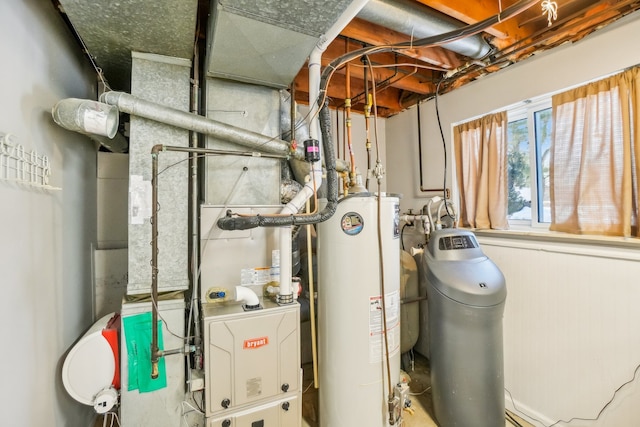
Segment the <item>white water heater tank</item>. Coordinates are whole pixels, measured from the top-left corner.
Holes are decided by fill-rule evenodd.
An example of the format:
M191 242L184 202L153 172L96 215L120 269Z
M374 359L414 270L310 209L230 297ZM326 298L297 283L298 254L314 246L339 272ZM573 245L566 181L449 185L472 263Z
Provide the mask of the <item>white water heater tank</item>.
M351 426L384 427L389 425L388 405L388 371L394 387L398 381L400 373L400 291L399 198L382 196L378 208L378 196L369 193L350 196L341 200L334 215L328 221L318 224L318 322L320 427ZM383 335L383 322L381 277L384 277L384 297L386 309L387 341ZM387 342L390 366L387 372L386 356ZM379 232L382 244L382 258L379 249Z

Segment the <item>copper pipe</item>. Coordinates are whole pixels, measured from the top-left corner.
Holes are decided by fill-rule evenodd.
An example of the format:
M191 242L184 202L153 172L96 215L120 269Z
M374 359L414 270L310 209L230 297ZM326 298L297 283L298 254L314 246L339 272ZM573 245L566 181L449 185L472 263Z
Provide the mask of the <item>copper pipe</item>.
M210 154L222 155L229 154L251 157L257 155L253 152L238 152L226 150L220 150L192 147L169 146L158 144L153 146L151 151L152 161L152 176L151 180L152 192L152 209L151 222L152 230L151 234L152 238L151 242L152 250L151 263L152 271L151 280L152 324L151 363L151 379L157 379L159 375L158 362L165 353L159 349L158 338L158 239L158 158L160 153L167 151L209 155ZM285 156L265 154L261 154L262 157L279 158L283 158Z
M152 232L152 241L151 239L152 253L151 261L152 269L152 282L151 291L152 313L152 333L151 356L151 379L157 379L159 375L158 365L158 361L162 354L158 345L158 330L157 326L158 320L158 311L157 307L158 293L158 256L158 248L157 244L158 232L157 216L158 212L158 189L157 185L158 169L158 153L161 145L156 145L151 149L152 159L152 214L151 218Z
M365 106L364 110L365 122L365 146L367 158L367 174L365 183L365 187L368 191L369 187L371 166L371 152L370 129L369 122L372 104L372 98L369 92L368 71L371 70L373 79L373 71L370 66L371 64L367 55L365 55L360 59L365 65L363 72L364 78L364 86ZM396 72L397 74L397 67Z
M355 157L352 146L352 136L351 127L352 123L351 118L351 93L350 86L351 82L350 69L350 65L351 64L347 63L346 68L346 80L345 84L346 96L345 102L346 112L347 142L351 166L350 171L350 181L354 184L356 180Z

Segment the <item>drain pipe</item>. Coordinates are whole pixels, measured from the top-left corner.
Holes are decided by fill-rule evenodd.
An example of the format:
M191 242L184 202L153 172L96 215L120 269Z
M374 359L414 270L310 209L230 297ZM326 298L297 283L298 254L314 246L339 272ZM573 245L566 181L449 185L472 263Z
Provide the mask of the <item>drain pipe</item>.
M318 104L320 91L321 59L322 55L329 45L353 19L368 2L370 0L354 0L345 11L333 25L320 39L310 55L308 64L309 72L309 104L311 108L310 116L309 133L310 139L319 141L319 146L323 147L323 142L326 144L331 144L331 140L323 141L320 137L319 115L318 111L322 106ZM289 213L293 209L297 212L303 207L306 202L322 184L322 169L321 162L312 163L310 174L312 177L294 199L290 203L291 206L286 206L282 213Z

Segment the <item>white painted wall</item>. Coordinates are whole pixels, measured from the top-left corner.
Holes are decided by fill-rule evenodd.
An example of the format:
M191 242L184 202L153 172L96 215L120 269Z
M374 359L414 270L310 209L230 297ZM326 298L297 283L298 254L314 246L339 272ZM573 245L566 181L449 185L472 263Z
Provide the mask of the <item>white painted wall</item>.
M0 132L11 133L24 148L48 156L52 168L51 185L63 188L59 191L39 190L0 181L0 282L2 289L0 304L0 334L3 342L0 369L0 410L3 426L87 426L92 411L72 400L63 388L60 375L64 356L68 349L92 322L91 246L96 242L96 148L90 140L60 128L51 120L50 109L58 100L68 97L94 97L96 92L93 74L88 64L51 2L39 0L2 0L0 7Z
M504 273L508 290L504 319L505 386L512 395L506 398L507 407L533 417L548 426L559 420L567 421L574 417L595 419L617 388L634 377L634 370L640 362L640 338L636 325L640 324L640 311L636 308L640 297L640 248L619 249L586 245L479 237L482 248ZM610 427L640 425L640 380L636 377L635 381L623 388L596 422L575 421L569 425Z
M517 409L549 425L560 419L568 420L573 417L594 418L620 385L633 378L635 368L640 362L640 337L637 332L640 316L637 304L640 299L638 246L619 249L595 245L553 243L548 241L481 237L480 241L485 251L505 273L509 293L504 317L505 385L512 394ZM454 188L450 142L452 124L497 110L530 98L561 90L640 63L640 51L637 46L640 29L640 13L635 13L577 43L562 46L474 82L439 98L439 109L448 151L448 187ZM421 195L419 188L416 107L386 120L387 140L394 142L387 151L389 191L404 193L400 209L420 208L433 193ZM435 111L434 100L421 104L421 115L425 187L441 187L443 179L443 149ZM569 425L610 427L640 425L640 380L624 387L597 422L576 420ZM507 397L507 407L513 409L515 404Z

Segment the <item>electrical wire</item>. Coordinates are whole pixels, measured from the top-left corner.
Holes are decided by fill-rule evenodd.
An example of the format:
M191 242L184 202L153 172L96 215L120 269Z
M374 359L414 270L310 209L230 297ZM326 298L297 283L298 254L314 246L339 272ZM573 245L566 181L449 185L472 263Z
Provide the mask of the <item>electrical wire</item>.
M164 325L166 330L170 334L186 343L189 338L178 334L172 331L169 327L168 323L160 313L160 311L157 302L154 300L153 295L150 294L150 299L158 314L158 316L161 321Z
M312 212L300 213L296 214L296 217L306 217L315 215L318 212L319 208L316 181L316 174L313 170L312 164L310 163L311 167L310 177L313 183L314 210ZM274 214L260 214L260 216L265 217L288 217L292 214L286 214L276 213ZM255 214L241 214L237 213L233 215L240 217L251 217Z
M197 407L200 412L204 413L204 389L192 392L191 393L191 397L194 403ZM197 392L199 391L201 395L200 398L200 402L199 404L195 397L195 393Z
M418 396L422 395L430 390L431 390L431 386L427 387L427 388L420 392L409 392L408 394L412 396Z
M445 72L450 71L450 69L428 65L423 64L405 63L381 64L374 64L376 65L370 64L368 65L353 63L352 66L362 68L368 67L375 68L393 68L402 66L432 70L436 71Z
M302 392L302 394L306 393L311 387L314 383L314 381L311 381L307 387L306 385L306 387Z
M505 415L507 420L513 425L517 427L524 427L507 411L505 411Z
M182 420L183 420L186 427L191 427L187 419L187 414L195 412L204 417L205 415L204 411L201 410L203 409L197 408L192 405L187 401L183 401L181 402L182 414ZM191 409L189 410L185 410L185 405L189 407ZM195 404L195 399L194 402Z
M388 391L388 402L390 406L393 398L393 385L391 382L391 365L389 349L389 344L387 316L384 261L382 235L382 220L381 216L382 204L382 199L381 184L382 176L378 172L377 181L377 236L379 259L380 289L381 293L382 317L382 326L384 342L386 368ZM374 140L376 151L376 170L381 165L377 124L378 120L377 113L376 90L376 85L372 69L371 71L372 95L372 105L374 124ZM390 421L393 414L389 409L389 414Z
M496 24L519 14L538 3L538 0L522 0L517 3L512 5L500 13L477 23L468 25L452 31L424 38L418 40L395 44L367 47L350 52L335 59L325 67L321 80L321 86L319 94L321 101L318 105L323 105L327 96L327 92L326 88L335 71L347 63L364 55L386 52L400 52L406 49L411 49L415 47L429 47L438 46L477 34ZM315 110L314 117L319 113Z
M401 243L401 247L403 251L405 250L404 239L404 231L407 226L409 226L409 224L410 223L406 222L405 223L401 229L400 236Z
M72 30L76 38L80 43L83 51L86 55L90 61L92 66L106 89L109 91L113 90L111 88L105 79L103 70L97 65L93 57L90 53L84 41L71 21L64 12L61 14L68 25Z
M640 370L640 363L634 369L632 378L620 385L613 393L611 397L603 407L599 411L596 417L592 418L577 417L573 417L568 420L560 419L547 426L543 422L536 418L525 413L518 409L511 393L506 387L505 390L508 394L515 411L537 422L546 427L555 427L560 423L569 424L575 421L598 421L604 412L613 402L618 393L627 385L634 382Z
M446 203L447 197L446 191L447 187L447 148L442 125L439 112L439 106L438 102L440 85L444 79L440 79L436 87L435 98L435 108L438 125L439 130L442 142L444 158L443 186L443 199L445 202L445 207L447 214L451 219L456 220L449 210L448 204Z
M193 157L198 159L201 158L214 157L226 155L233 155L237 156L255 158L253 157L264 158L286 159L286 156L282 155L261 153L260 152L246 151L222 150L218 150L221 152L215 153L210 153L194 155ZM171 168L191 159L188 157L185 158L168 165L157 173L160 175L164 172ZM236 163L241 160L239 158L236 162L229 164L232 165Z
M109 427L121 426L119 418L116 412L112 411L109 411L103 414L102 413L103 421L103 427L107 427L107 421L109 417L108 417L110 414L110 422ZM114 420L115 422L117 424L114 424Z
M378 120L377 109L376 88L376 84L373 72L370 61L366 61L369 65L370 69L372 88L371 92L372 96L372 105L374 128L374 139L376 151L376 163L380 165L380 147L378 135Z

